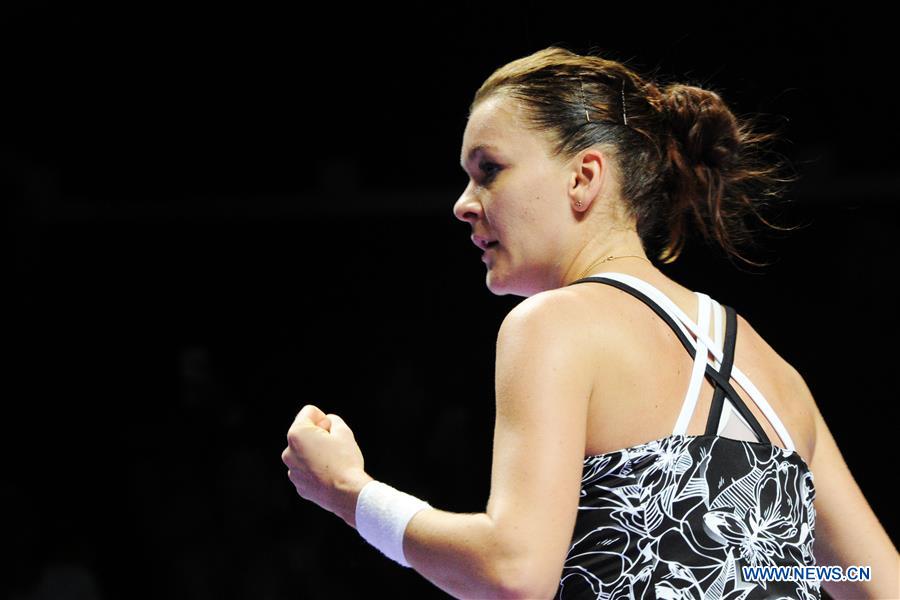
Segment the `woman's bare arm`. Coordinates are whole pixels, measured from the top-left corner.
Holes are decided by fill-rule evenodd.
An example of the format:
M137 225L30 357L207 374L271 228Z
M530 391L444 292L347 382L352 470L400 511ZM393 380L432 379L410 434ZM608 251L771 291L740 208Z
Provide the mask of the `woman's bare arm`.
M556 593L576 522L583 469L587 415L593 381L593 354L584 351L594 330L583 327L583 302L569 291L555 290L529 296L508 313L498 332L496 355L496 407L490 493L485 513L457 513L440 510L421 510L410 520L404 533L403 552L411 567L446 593L459 598L495 599L550 598ZM355 528L355 508L360 488L371 478L367 476L347 486L346 500L337 510L347 523ZM460 443L466 443L464 430L460 432Z
M504 569L512 563L499 540L494 522L487 513L458 513L432 508L418 511L406 525L403 542L403 553L410 566L436 586L456 598L516 598L515 592L504 587L512 579ZM350 526L356 529L355 511L360 491L373 477L366 474L356 480L346 482L340 487L343 500L335 512Z
M822 586L836 600L847 598L900 598L900 555L870 506L848 467L803 377L796 373L799 397L810 403L816 422L816 443L810 466L816 492L814 503L816 512L814 552L817 565L840 565L845 572L848 566L867 565L871 567L871 581L822 581Z

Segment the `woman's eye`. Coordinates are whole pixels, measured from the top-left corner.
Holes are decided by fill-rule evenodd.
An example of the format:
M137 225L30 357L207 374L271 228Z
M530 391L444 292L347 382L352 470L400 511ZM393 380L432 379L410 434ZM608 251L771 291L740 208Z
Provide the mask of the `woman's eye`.
M484 162L479 165L479 169L484 173L486 180L491 180L496 174L499 169L497 165L493 163L488 162Z

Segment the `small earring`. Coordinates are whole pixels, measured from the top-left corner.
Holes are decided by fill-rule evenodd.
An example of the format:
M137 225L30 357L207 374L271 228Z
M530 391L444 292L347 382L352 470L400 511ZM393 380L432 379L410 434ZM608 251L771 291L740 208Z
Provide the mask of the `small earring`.
M576 201L576 205L579 209L581 207L582 203L581 201Z

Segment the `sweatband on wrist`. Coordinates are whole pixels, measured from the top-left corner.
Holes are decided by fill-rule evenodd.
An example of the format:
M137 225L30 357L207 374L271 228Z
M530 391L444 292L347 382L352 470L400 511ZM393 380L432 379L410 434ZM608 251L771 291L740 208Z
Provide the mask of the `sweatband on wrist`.
M366 484L359 493L355 511L355 519L356 529L365 540L388 557L405 567L412 567L407 561L403 552L403 542L405 530L412 517L422 509L433 508L430 504L380 481L374 480Z

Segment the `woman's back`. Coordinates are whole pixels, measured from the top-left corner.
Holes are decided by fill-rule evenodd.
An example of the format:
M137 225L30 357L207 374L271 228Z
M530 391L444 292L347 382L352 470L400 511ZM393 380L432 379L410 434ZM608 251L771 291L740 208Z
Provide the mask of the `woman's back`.
M816 564L813 554L815 519L813 474L798 448L812 447L815 423L811 413L791 404L790 368L755 333L738 342L749 326L739 327L736 313L704 294L694 294L649 271L646 280L622 273L606 272L574 282L573 288L606 288L602 291L573 290L585 296L586 306L603 306L596 346L598 370L588 417L584 466L578 517L556 597L565 598L606 596L721 597L751 592L748 597L766 597L774 593L785 597L818 598L819 581L756 581L744 578L742 567L808 567Z
M584 283L566 288L585 299L585 327L596 329L597 347L589 349L595 353L594 393L590 399L585 456L607 453L670 434L682 407L691 377L693 360L668 324L646 304L630 294L612 286ZM743 317L738 314L734 363L761 393L789 432L797 451L808 462L812 460L815 437L814 407L808 399L795 394L797 372L764 341ZM694 322L698 322L699 296L652 269L636 277L660 291ZM708 378L702 378L695 411L685 432L689 435L704 433L714 389ZM733 387L774 445L786 447L775 429L739 382ZM715 318L710 314L706 335L714 340ZM722 328L725 322L724 308L719 304ZM742 439L756 439L743 434Z

